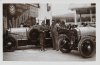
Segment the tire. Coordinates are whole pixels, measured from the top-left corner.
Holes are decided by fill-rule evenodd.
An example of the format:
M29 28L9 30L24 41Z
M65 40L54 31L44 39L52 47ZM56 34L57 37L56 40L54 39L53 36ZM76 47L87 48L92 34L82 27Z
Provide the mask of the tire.
M3 51L6 52L12 52L16 49L17 45L16 44L17 42L13 37L9 36L11 37L7 37L7 38L2 41L4 41L3 44Z
M28 39L33 43L34 43L36 46L39 41L39 38L40 34L38 30L36 29L31 29L28 34Z
M93 56L96 52L96 44L94 40L90 37L86 37L82 39L81 39L78 45L78 49L82 57L88 58Z
M62 34L62 35L59 36L59 42L58 40L60 51L63 53L67 53L71 52L70 46L70 42L67 36Z

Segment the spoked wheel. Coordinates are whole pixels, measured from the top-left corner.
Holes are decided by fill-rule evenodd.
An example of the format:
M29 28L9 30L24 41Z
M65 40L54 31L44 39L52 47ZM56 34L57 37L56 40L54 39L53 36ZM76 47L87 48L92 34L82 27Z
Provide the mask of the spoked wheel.
M86 38L82 40L79 44L79 50L80 54L84 57L92 57L95 53L95 44L93 40L88 38Z
M16 48L16 41L13 37L9 37L4 40L4 43L3 48L4 46L3 51L7 51L10 52L15 50Z
M65 39L63 38L61 39L59 39L59 43L60 51L64 53L69 53L71 51L70 46L70 42L66 37Z

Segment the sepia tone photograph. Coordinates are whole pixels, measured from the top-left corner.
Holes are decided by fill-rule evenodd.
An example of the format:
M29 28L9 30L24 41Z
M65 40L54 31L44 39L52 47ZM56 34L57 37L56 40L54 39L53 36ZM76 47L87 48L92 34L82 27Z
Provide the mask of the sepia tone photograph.
M57 4L53 3L3 3L3 26L3 61L96 61L96 3L55 3Z

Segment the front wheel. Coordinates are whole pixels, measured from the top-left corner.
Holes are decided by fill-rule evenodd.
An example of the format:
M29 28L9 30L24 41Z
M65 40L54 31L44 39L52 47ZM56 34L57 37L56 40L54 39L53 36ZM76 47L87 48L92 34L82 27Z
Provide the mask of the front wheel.
M83 57L87 57L85 58L92 57L95 53L96 49L95 45L96 46L95 42L93 41L94 40L89 37L88 37L86 38L85 38L81 40L80 41L78 47L78 49L80 53Z
M12 37L7 37L7 38L2 41L4 41L3 46L3 51L10 52L14 51L16 48L16 40Z
M63 53L67 53L71 52L70 46L70 42L68 38L64 35L60 37L59 42L60 51Z

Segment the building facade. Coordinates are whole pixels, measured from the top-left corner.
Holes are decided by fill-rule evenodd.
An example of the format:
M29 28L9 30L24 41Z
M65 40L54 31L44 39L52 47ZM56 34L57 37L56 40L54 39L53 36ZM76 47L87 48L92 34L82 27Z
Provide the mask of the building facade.
M96 21L96 4L94 3L90 3L92 4L85 4L87 5L83 4L79 4L75 5L77 4L73 5L71 4L69 8L70 12L71 11L73 12L71 13L60 15L53 16L53 20L58 21L56 20L64 21L66 23L74 24L72 23L76 24L80 24L79 25L82 23L95 23Z
M43 20L44 22L45 20L45 24L50 25L51 25L52 19L52 13L51 4L49 3L41 3L39 4L40 6L38 10L38 17L36 18L37 24L38 22L40 26Z
M11 3L13 4L3 4L3 26L6 28L16 28L20 26L22 24L28 26L32 26L36 24L37 23L41 24L42 21L45 21L45 25L46 24L50 25L52 20L51 9L51 5L48 3L38 4L40 3L26 4L28 3L22 4L15 4Z

